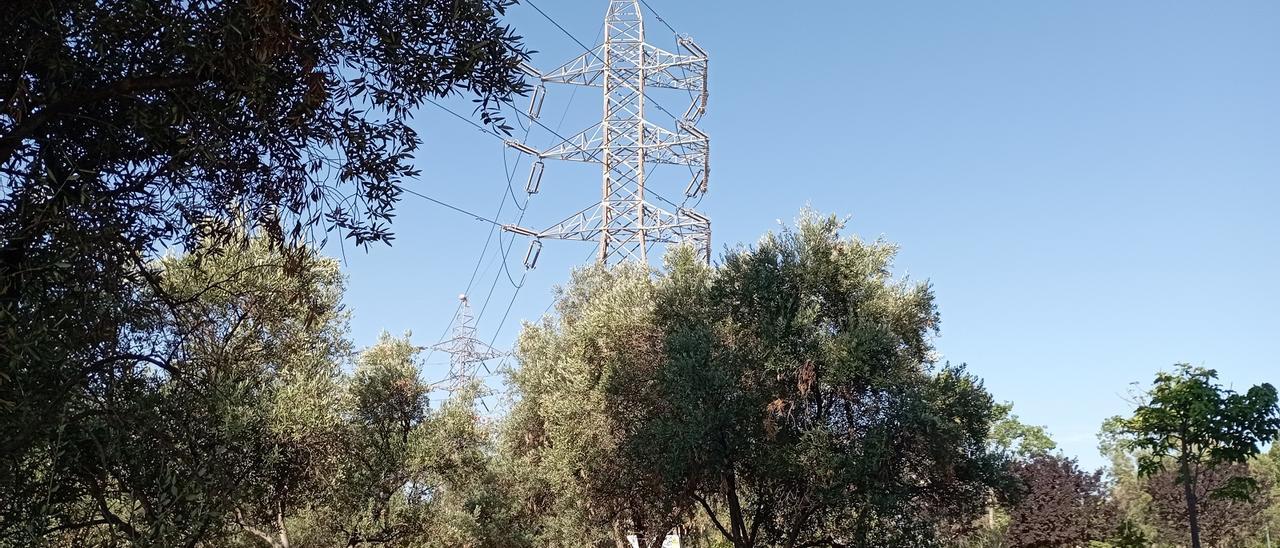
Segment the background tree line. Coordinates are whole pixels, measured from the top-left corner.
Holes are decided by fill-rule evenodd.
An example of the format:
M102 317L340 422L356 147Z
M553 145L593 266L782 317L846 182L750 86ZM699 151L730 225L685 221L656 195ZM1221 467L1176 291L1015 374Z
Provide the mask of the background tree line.
M1255 455L1249 448L1275 434L1276 396L1267 384L1240 395L1213 383L1214 372L1185 366L1159 376L1132 416L1104 424L1101 447L1114 462L1107 471L1086 472L1060 454L1045 429L1025 424L960 366L934 362L929 341L940 320L929 286L890 277L893 245L844 237L837 219L806 213L798 225L726 254L717 266L702 265L687 248L674 251L662 270L635 265L581 268L557 296L556 314L525 327L508 384L512 407L504 416L486 416L475 409L481 386L472 386L433 404L416 343L386 334L372 347L354 352L341 303L343 280L337 262L301 249L286 253L261 236L243 245L164 256L152 264L160 289L186 303L173 315L145 318L178 334L165 363L143 362L105 374L69 403L56 452L5 453L13 467L0 489L0 546L627 546L660 546L668 533L679 533L685 546L1190 546L1190 525L1181 454L1160 455L1154 414L1191 409L1184 422L1210 424L1192 486L1204 546L1263 546L1277 517L1277 451ZM1171 394L1202 398L1195 405L1164 401Z
M1089 546L1097 547L1188 546L1259 547L1275 545L1280 515L1280 445L1275 444L1275 395L1270 385L1260 385L1241 395L1217 384L1215 371L1181 364L1171 373L1159 373L1150 390L1136 395L1138 404L1133 417L1113 417L1101 425L1099 449L1111 464L1093 472L1081 470L1074 461L1054 452L1053 442L1036 444L1034 451L1017 451L1013 469L1021 481L1021 492L1012 503L993 510L994 519L965 543L969 546ZM1034 432L1033 439L1048 439L1042 428L1023 425L1013 417L1016 431ZM1177 418L1168 430L1150 420L1152 415ZM1195 434L1177 427L1198 422L1212 426ZM1186 436L1189 451L1167 452L1170 441L1179 451ZM1260 450L1267 439L1273 442L1268 452ZM1152 448L1164 444L1164 455ZM1193 541L1192 529L1199 530Z

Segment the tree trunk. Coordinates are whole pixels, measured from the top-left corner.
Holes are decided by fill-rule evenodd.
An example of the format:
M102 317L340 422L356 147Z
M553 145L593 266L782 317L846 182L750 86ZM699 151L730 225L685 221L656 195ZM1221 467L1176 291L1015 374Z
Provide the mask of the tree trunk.
M1195 478L1191 476L1190 464L1184 461L1182 467L1184 491L1187 504L1191 539L1191 548L1201 548L1199 527L1198 520L1198 505L1194 482Z
M614 533L614 539L616 548L630 548L630 544L627 538L627 536L618 519L614 519L612 524Z
M280 544L282 548L290 548L290 543L287 530L284 519L282 501L277 501L277 507L276 520L279 531Z
M723 481L730 513L731 530L733 534L735 548L751 548L753 543L747 534L748 530L737 493L735 473L730 464L730 469L724 474Z

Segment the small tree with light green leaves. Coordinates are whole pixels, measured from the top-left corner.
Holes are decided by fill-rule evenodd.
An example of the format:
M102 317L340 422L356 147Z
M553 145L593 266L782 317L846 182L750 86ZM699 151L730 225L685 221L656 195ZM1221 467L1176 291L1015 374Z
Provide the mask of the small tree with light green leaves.
M1201 534L1197 511L1199 507L1198 485L1202 478L1221 466L1247 463L1261 452L1261 447L1275 439L1280 428L1280 409L1277 405L1277 390L1270 384L1256 385L1243 394L1222 387L1214 370L1179 364L1173 373L1159 373L1143 404L1138 406L1131 418L1118 420L1123 443L1139 452L1138 471L1140 476L1151 477L1171 464L1176 465L1177 481L1182 487L1186 505L1192 548L1201 548ZM1257 481L1249 477L1236 477L1207 492L1207 497L1248 500L1260 489Z
M1013 414L1013 403L1007 402L995 405L995 412L999 418L993 423L989 437L989 442L995 450L1013 456L1024 459L1052 454L1057 448L1057 443L1053 440L1044 426L1026 424L1021 421L1018 415Z

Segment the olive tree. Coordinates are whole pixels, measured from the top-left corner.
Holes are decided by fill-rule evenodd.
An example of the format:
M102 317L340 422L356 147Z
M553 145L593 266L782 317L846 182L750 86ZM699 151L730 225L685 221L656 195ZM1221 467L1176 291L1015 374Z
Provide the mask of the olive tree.
M78 538L91 538L90 543L183 546L218 538L224 542L243 529L274 522L319 499L325 468L335 460L338 432L339 369L349 350L346 334L346 314L341 305L343 280L335 261L309 253L294 258L296 269L286 273L284 255L263 238L227 250L215 257L200 259L200 253L169 256L157 262L158 281L163 291L186 302L171 315L143 318L160 326L141 326L138 331L162 329L174 334L166 360L101 370L77 397L64 403L70 421L60 426L56 453L27 453L20 462L37 477L0 484L0 543L70 545Z
M527 57L519 38L501 22L510 0L197 0L0 2L0 494L0 534L30 535L76 523L74 516L109 513L121 517L110 525L123 529L125 508L93 502L72 510L60 505L50 486L111 485L104 470L77 470L68 455L97 449L144 461L103 464L159 471L164 467L146 465L151 439L130 432L157 432L200 439L196 421L138 397L111 403L120 425L95 433L83 414L103 406L105 393L122 398L125 386L152 393L193 381L182 359L190 332L172 319L199 313L194 301L223 291L214 278L207 287L179 293L166 281L160 256L167 248L214 256L259 235L280 251L285 274L303 271L309 258L300 241L322 243L330 233L359 245L391 241L390 223L403 188L420 173L412 158L421 141L409 122L426 99L462 92L480 101L481 119L502 130L497 106L525 89L517 66ZM199 519L179 527L198 539L214 527ZM174 429L141 427L159 412ZM182 477L192 470L172 469L164 473ZM128 538L148 538L141 529Z
M633 533L648 546L658 545L667 531L698 513L731 546L895 545L932 543L942 525L969 522L983 510L989 491L1009 487L1003 455L988 444L991 427L1001 414L980 381L960 367L934 364L930 339L939 322L929 285L893 279L889 270L895 247L883 242L866 243L839 235L842 225L833 218L806 214L797 228L766 236L758 245L729 252L718 267L707 267L685 248L671 253L662 272L637 265L580 271L557 302L558 317L526 328L520 343L520 366L511 376L517 401L506 438L514 453L536 478L530 501L553 518L543 526L561 542L577 533L594 542Z

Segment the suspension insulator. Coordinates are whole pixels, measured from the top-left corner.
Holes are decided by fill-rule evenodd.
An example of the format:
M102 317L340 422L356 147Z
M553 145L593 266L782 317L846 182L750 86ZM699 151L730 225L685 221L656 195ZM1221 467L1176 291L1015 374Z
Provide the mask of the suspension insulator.
M536 120L540 117L540 113L546 96L546 89L544 85L540 84L534 88L530 99L530 103L527 112L529 119Z
M704 174L704 171L697 171L693 176L685 191L685 195L690 198L695 198L705 192L706 186Z
M537 161L532 166L530 174L525 189L528 194L537 194L540 188L540 185L545 168L545 164L541 161Z
M531 270L535 268L542 249L542 243L540 239L536 239L531 241L525 257L524 264L526 269Z

